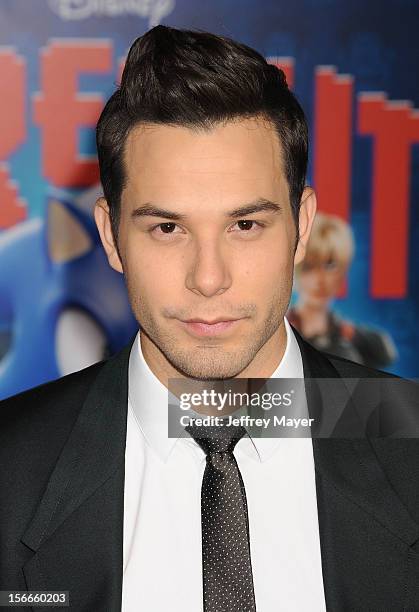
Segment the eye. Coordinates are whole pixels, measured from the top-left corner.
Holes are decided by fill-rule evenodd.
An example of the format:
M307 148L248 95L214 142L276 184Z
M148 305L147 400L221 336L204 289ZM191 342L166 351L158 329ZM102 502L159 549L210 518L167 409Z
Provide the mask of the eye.
M233 225L238 225L243 231L239 231L239 233L254 233L265 226L264 223L253 220L239 220ZM178 227L175 223L171 222L164 222L151 227L149 231L151 233L155 233L159 235L164 235L174 234L180 232L173 232L174 228Z
M256 231L264 227L264 223L258 222L254 220L240 220L234 225L240 225L241 229L246 231L244 232L246 233L250 233L251 230ZM258 229L254 230L252 224L256 224L255 225ZM251 227L248 226L251 225Z
M165 234L172 234L175 232L171 231L171 229L176 227L176 224L172 222L164 222L166 223L161 223L150 228L150 233ZM156 232L156 230L161 228L162 230L163 231Z

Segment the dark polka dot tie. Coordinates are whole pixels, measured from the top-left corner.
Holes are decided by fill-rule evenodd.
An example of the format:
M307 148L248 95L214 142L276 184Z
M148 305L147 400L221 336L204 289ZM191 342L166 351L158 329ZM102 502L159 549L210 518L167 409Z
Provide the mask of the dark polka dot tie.
M203 599L205 612L256 612L250 553L248 515L245 488L240 471L233 453L234 447L247 431L241 426L197 426L194 422L185 428L206 453L206 465L203 477L201 492L202 551L203 569Z

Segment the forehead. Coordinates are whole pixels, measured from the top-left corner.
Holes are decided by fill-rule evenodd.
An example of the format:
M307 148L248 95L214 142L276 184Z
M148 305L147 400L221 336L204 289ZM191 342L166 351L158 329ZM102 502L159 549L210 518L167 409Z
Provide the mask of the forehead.
M146 185L157 181L161 185L172 182L175 177L178 186L182 177L190 183L203 184L219 180L224 184L235 184L240 181L246 184L255 181L261 186L283 181L282 152L278 135L272 123L257 117L253 117L216 124L212 129L206 131L177 126L150 124L141 124L132 129L127 138L124 151L124 160L127 184Z

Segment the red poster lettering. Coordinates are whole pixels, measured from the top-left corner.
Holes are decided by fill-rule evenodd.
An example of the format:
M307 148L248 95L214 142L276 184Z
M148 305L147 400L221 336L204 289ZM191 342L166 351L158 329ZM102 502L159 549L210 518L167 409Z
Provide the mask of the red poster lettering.
M315 80L315 111L314 134L314 182L318 200L319 210L328 214L336 215L348 221L350 212L351 161L352 155L352 111L353 77L349 75L337 75L334 67L321 66L316 69ZM337 297L344 297L347 293L347 286L346 281Z
M372 230L371 243L372 258L371 265L371 295L375 298L404 298L407 291L408 238L411 159L411 144L419 141L419 113L412 109L409 102L389 102L384 93L364 94L359 95L358 112L358 127L360 134L374 136L374 144L372 183L372 213L371 226Z
M91 185L98 181L99 175L96 157L81 156L78 152L78 127L95 126L103 105L103 101L101 95L79 93L77 81L80 73L85 72L105 73L111 69L111 43L96 40L90 44L87 40L77 41L58 40L52 42L42 51L41 62L41 92L35 95L34 108L34 122L41 127L43 171L45 178L58 187L81 187Z
M0 85L0 163L0 185L0 229L8 228L26 218L27 214L26 206L23 200L19 197L17 185L10 178L9 164L4 162L24 141L26 136L25 113L26 79L25 62L12 49L2 49L0 53L0 72L1 76Z

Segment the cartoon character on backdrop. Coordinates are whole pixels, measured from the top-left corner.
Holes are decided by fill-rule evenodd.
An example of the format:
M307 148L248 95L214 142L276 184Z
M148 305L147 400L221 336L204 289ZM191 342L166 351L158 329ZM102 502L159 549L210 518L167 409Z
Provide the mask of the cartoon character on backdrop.
M349 225L339 217L318 212L315 218L307 248L305 259L295 269L295 287L297 294L296 303L288 310L287 317L290 323L312 344L319 349L357 362L375 368L382 368L394 362L398 355L395 345L388 333L383 330L352 322L343 318L331 308L334 299L338 293L347 273L354 254L354 241L352 231Z
M64 197L54 195L48 199L46 217L28 220L0 233L0 399L88 366L114 353L127 343L139 327L131 311L123 278L108 265L92 215L92 204L95 200L95 190L90 190L77 200L66 201Z

